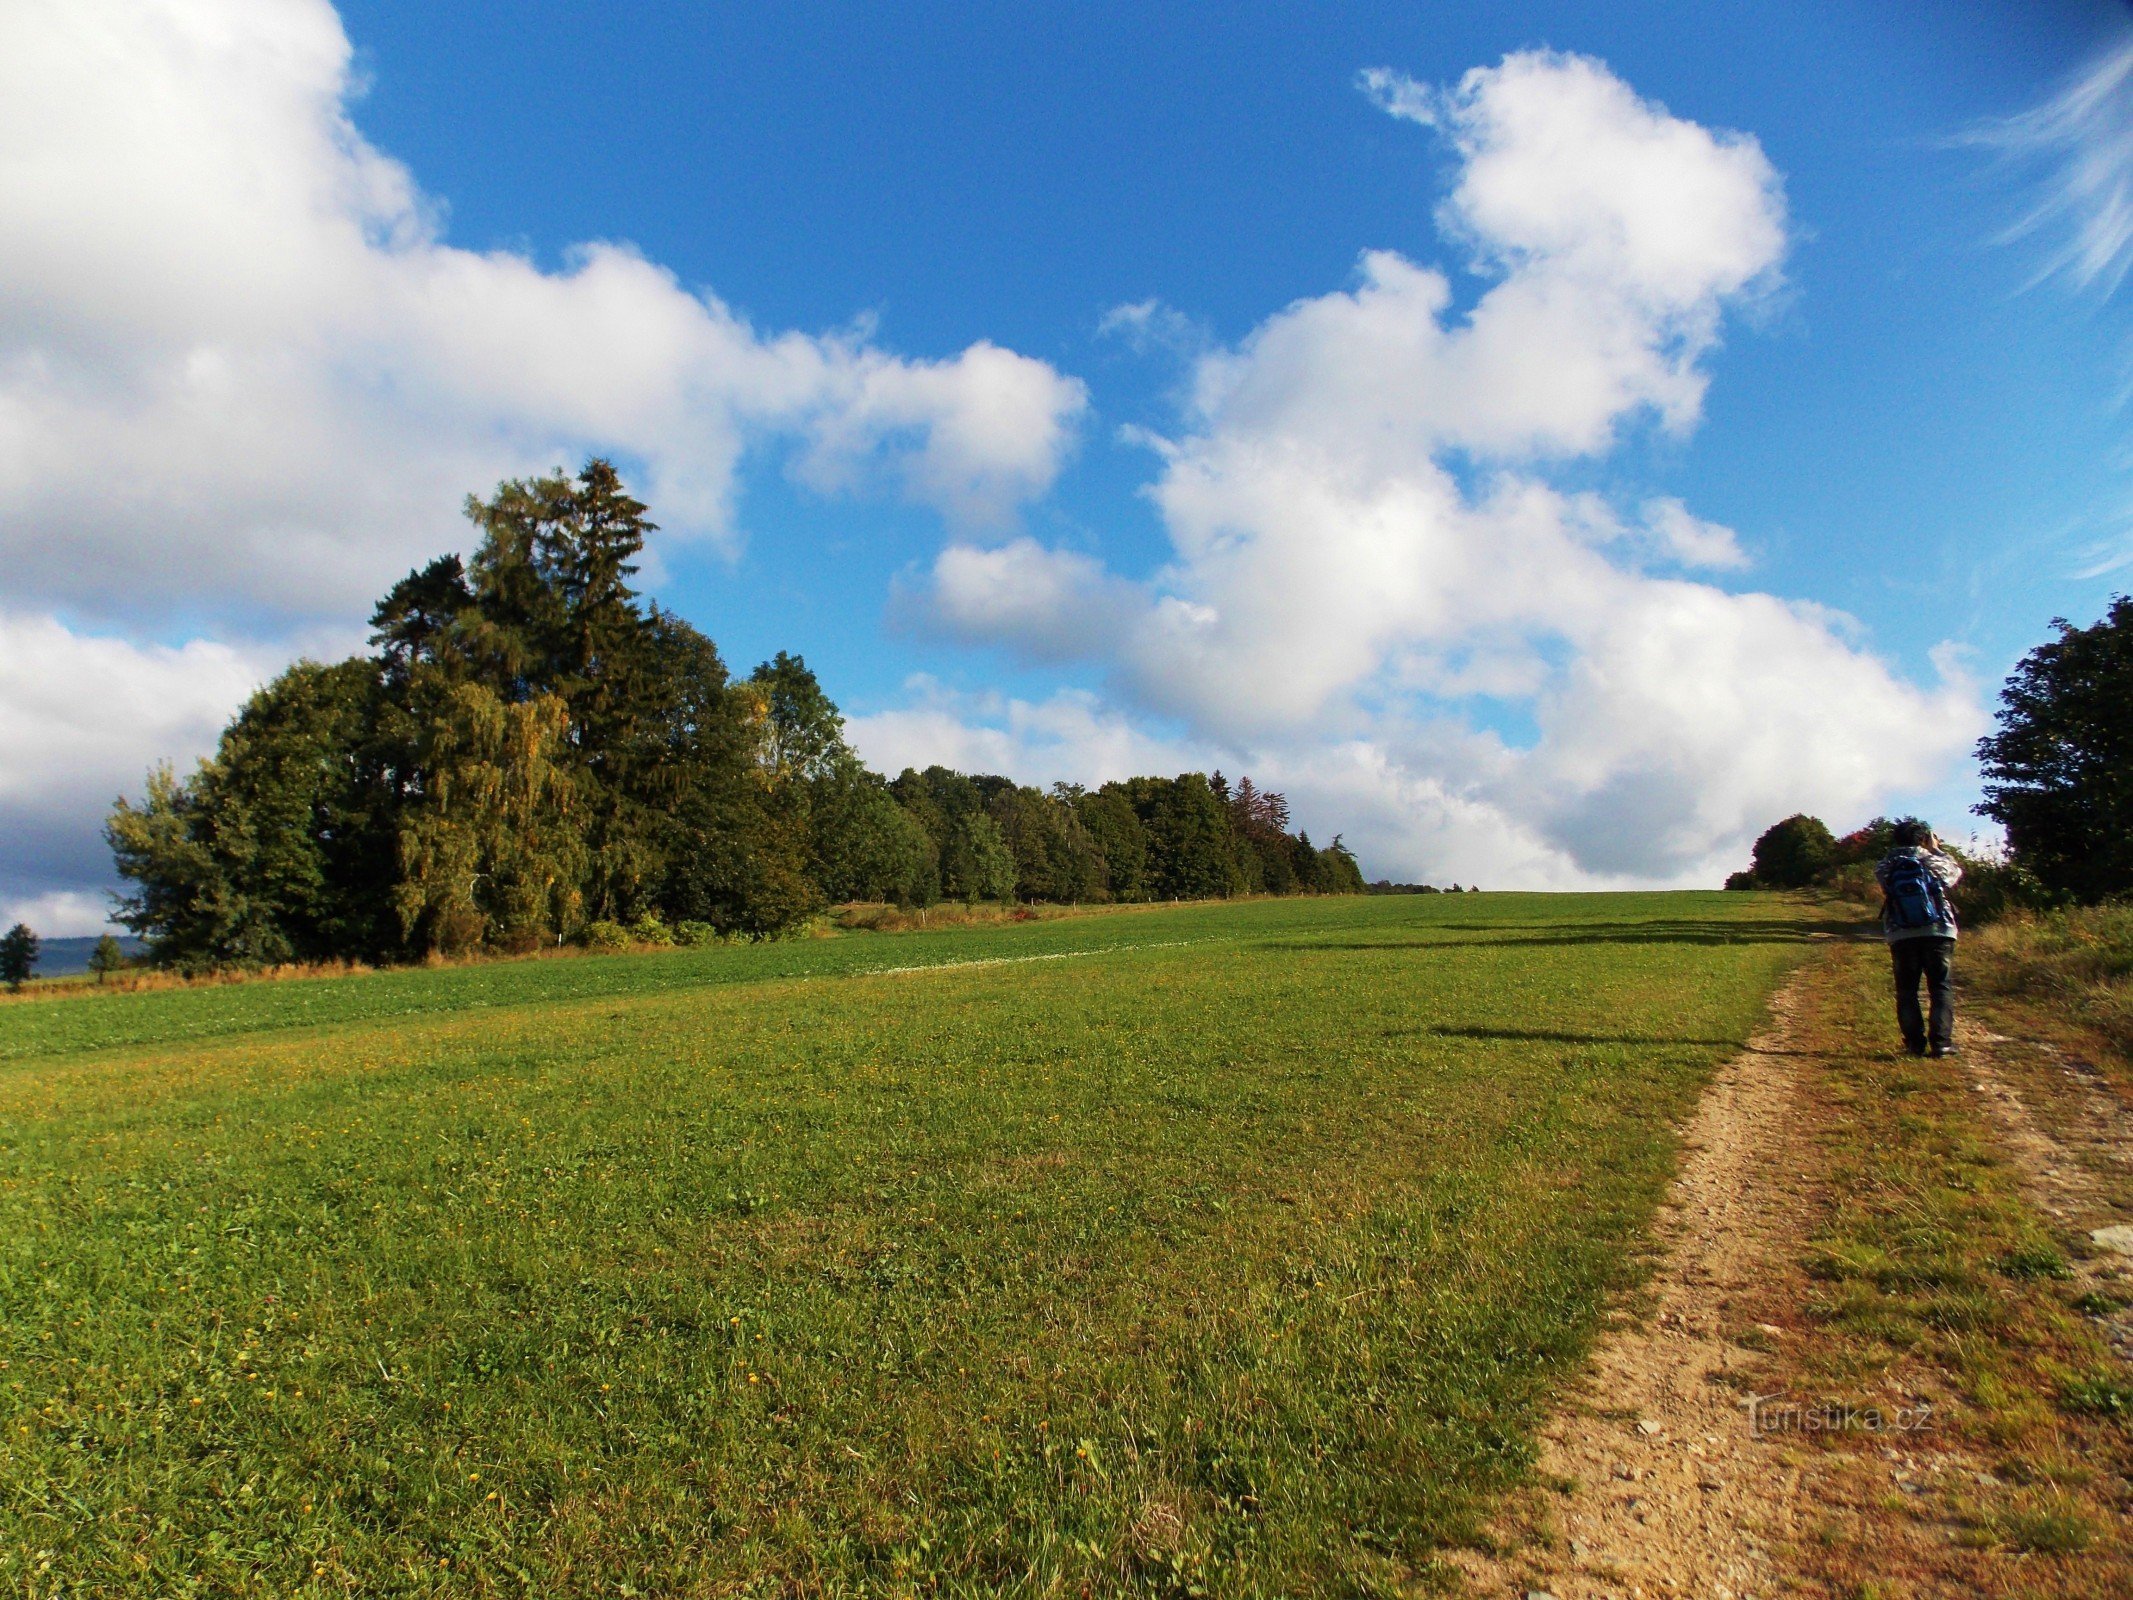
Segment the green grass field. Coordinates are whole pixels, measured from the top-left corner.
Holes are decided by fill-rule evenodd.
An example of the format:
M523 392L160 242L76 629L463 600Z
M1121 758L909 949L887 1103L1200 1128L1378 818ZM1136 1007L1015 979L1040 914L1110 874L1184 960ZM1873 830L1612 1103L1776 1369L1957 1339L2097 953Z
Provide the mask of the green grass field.
M1528 1466L1530 1429L1622 1282L1674 1156L1673 1126L1803 948L1813 910L1762 895L1387 897L1183 907L1008 927L13 1003L0 1018L0 1585L22 1594L1314 1594L1397 1592Z

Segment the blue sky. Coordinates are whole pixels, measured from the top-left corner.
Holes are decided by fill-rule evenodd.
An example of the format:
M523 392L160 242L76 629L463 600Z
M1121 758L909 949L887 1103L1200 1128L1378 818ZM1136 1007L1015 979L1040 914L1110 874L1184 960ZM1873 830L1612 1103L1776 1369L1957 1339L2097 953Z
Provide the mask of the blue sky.
M949 6L918 16L852 4L623 16L553 3L487 10L365 3L341 7L372 85L356 111L363 129L448 201L455 243L529 250L547 262L583 238L622 238L771 327L825 328L871 313L893 349L943 355L984 337L1057 364L1091 383L1098 415L1046 516L1148 566L1163 559L1161 534L1136 494L1149 475L1145 452L1107 439L1105 423L1166 424L1176 364L1138 356L1097 330L1108 309L1154 296L1233 341L1282 304L1345 284L1366 247L1449 261L1430 219L1446 165L1425 132L1389 121L1354 90L1358 70L1383 63L1436 83L1536 44L1593 54L1678 115L1755 134L1782 173L1800 237L1781 309L1728 335L1703 425L1688 443L1610 466L1663 486L1755 544L1758 583L1853 610L1917 668L1939 638L1963 639L1995 673L2059 611L2095 612L2111 585L2072 579L2084 541L2110 535L2126 498L2118 392L2128 373L2110 308L2065 293L2021 292L2042 252L1991 242L2032 203L2020 182L1953 140L1971 125L2035 103L2114 34L2121 8L2102 4L1295 6L1144 8ZM904 661L884 661L879 584L820 584L813 553L845 530L878 579L931 535L876 539L881 510L793 495L764 473L748 502L751 560L677 568L673 596L747 657L798 641L856 704L894 697ZM927 668L991 681L995 665L931 650Z
M783 8L422 7L368 0L119 0L28 6L0 28L24 78L0 120L0 178L31 273L0 297L0 352L23 377L0 400L0 523L18 579L0 605L0 669L19 714L0 738L0 910L80 932L101 889L94 818L153 758L197 755L243 689L298 652L351 648L370 596L421 552L457 541L455 494L568 451L598 448L640 468L664 522L652 592L710 632L740 669L781 647L805 653L877 762L935 758L1046 779L1175 761L1271 772L1317 832L1346 828L1371 872L1541 885L1710 881L1764 822L1804 805L1840 824L1915 803L1952 822L1976 791L1965 749L2000 678L2057 614L2090 621L2127 579L2126 316L2104 289L2048 270L2066 223L2015 231L2055 190L2058 154L2000 154L1967 136L2046 102L2127 39L2118 4L1300 6ZM1327 319L1458 331L1497 287L1544 268L1598 322L1633 314L1668 375L1630 370L1591 437L1511 445L1454 421L1328 486L1247 475L1349 405L1373 429L1385 385L1451 383L1437 369L1343 367ZM1570 245L1490 232L1536 106L1585 92L1603 135L1671 139L1742 207L1740 229L1696 243L1704 279L1652 311L1653 280L1597 279ZM1433 590L1379 544L1346 544L1338 519L1413 516L1422 567L1469 575ZM1444 403L1486 409L1551 359L1539 334ZM1734 535L1711 560L1654 545L1656 505ZM536 326L570 351L537 401L504 346ZM1672 228L1636 197L1697 175L1612 166L1635 226ZM581 275L588 240L627 245L604 300ZM1372 280L1363 252L1387 251L1446 285ZM176 204L130 233L146 165ZM187 399L162 454L140 420L181 390ZM1726 684L1705 703L1666 682L1615 693L1636 672ZM736 315L708 331L653 278ZM611 363L595 347L612 314L643 347ZM1263 658L1320 653L1290 696ZM1348 615L1342 587L1410 594ZM1365 94L1358 74L1382 66L1411 90ZM74 163L64 200L36 176Z

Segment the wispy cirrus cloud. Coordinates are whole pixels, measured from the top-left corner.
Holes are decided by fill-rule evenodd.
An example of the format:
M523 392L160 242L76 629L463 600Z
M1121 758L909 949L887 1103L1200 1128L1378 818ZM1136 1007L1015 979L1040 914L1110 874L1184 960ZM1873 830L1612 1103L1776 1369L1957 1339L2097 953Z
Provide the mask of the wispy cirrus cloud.
M2043 255L2030 280L2031 288L2056 280L2079 292L2110 298L2120 290L2133 266L2133 26L2128 26L2049 97L2025 111L1976 125L1959 136L1959 143L1991 151L2024 178L2034 196L2021 217L1999 237L2003 245L2041 243ZM2133 508L2111 517L2116 530L2090 540L2077 551L2072 577L2091 579L2133 565Z
M2040 195L2005 237L2011 241L2039 236L2048 248L2037 278L2062 277L2080 288L2116 292L2133 266L2133 28L2129 28L2045 101L2023 112L1976 125L1961 136L1964 143L1994 151L2035 171Z

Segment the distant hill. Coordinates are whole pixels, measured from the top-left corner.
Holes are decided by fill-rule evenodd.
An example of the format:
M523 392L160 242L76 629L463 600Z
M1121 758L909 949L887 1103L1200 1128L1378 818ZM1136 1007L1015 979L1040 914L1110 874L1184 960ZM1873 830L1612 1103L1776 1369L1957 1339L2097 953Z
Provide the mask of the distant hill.
M35 975L39 977L55 977L75 975L88 971L89 957L98 941L97 936L45 938L41 941ZM132 936L118 936L118 941L130 959L143 952L144 941Z

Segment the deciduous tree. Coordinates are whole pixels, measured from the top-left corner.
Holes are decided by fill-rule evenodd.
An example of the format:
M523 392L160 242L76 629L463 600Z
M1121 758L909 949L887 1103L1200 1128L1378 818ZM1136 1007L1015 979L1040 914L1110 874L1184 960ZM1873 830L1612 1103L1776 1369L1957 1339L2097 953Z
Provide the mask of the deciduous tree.
M1980 812L2003 824L2015 861L2050 891L2087 902L2133 892L2133 701L2133 598L2118 596L2103 619L2084 629L2057 618L2058 636L2031 651L2016 668L2002 692L1998 731L1977 748L1986 779Z
M1767 887L1797 890L1813 883L1836 862L1836 841L1825 824L1810 815L1795 814L1770 827L1757 840L1751 853L1756 878Z

